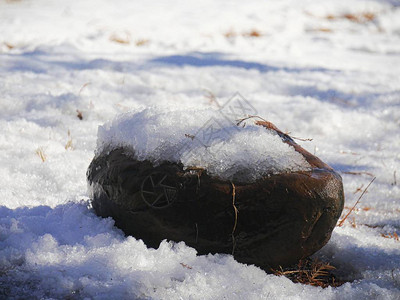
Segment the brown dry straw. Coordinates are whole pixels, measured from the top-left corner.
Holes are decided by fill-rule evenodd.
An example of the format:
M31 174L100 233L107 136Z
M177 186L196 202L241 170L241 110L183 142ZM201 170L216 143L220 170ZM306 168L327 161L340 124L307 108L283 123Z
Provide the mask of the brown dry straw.
M73 149L72 139L71 135L70 130L68 130L68 140L65 146L65 150L71 149L72 151Z
M305 259L300 261L297 265L291 268L281 269L272 269L273 274L279 276L284 276L291 280L292 282L322 287L323 288L330 286L336 287L341 285L344 283L342 280L338 280L332 272L337 268L327 263L322 262L317 259L312 260L309 258Z
M361 199L366 192L369 187L374 181L377 178L375 177L374 177L367 186L359 197L354 205L345 216L339 223L337 226L339 227L343 226L343 225L345 221L358 204Z
M39 156L43 163L44 162L45 162L47 158L46 154L45 153L43 148L41 147L40 147L35 151L38 156Z

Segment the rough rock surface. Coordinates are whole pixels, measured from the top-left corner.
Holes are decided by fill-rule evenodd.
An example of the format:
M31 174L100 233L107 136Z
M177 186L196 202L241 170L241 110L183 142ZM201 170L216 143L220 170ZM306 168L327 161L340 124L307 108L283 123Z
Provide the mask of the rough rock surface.
M276 131L284 142L294 147L297 152L301 153L312 167L312 171L286 173L270 175L251 183L225 181L208 176L207 170L195 169L184 169L182 164L166 162L154 167L150 161L136 161L131 150L121 148L103 152L95 157L89 167L87 175L93 198L93 208L99 216L113 218L117 227L121 228L126 234L141 239L150 247L157 247L163 239L182 241L197 250L198 254L221 253L233 254L237 261L262 267L266 270L280 266L289 266L314 253L326 244L329 239L343 208L344 197L341 177L325 163L299 146L287 135L268 122L258 120L256 124Z

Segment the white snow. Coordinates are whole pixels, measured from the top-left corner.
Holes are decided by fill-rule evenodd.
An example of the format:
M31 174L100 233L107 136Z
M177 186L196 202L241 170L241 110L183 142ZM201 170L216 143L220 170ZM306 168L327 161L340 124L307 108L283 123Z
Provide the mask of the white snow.
M111 122L99 127L96 153L100 153L121 147L131 150L138 161L149 160L156 165L164 161L177 162L182 162L185 168L193 167L204 168L211 175L226 180L234 179L247 182L255 180L269 174L310 170L311 167L301 154L295 151L293 147L283 142L276 132L254 124L254 120L249 119L249 125L237 126L238 120L231 120L224 112L209 108L203 109L171 107L167 108L157 107L151 107L137 112L125 113Z
M400 290L400 213L400 2L396 0L376 0L186 1L93 1L7 0L0 3L0 299L330 299L400 299ZM261 116L296 137L314 139L300 144L337 170L343 177L347 207L351 207L372 178L377 178L342 227L336 227L328 244L314 256L337 266L337 272L349 282L337 288L318 288L294 283L283 277L268 275L257 267L239 264L229 255L196 256L195 251L183 244L162 243L158 249L147 249L141 241L125 236L113 224L113 220L99 218L93 213L87 193L86 170L95 153L98 127L129 111L150 111L152 106L165 106L167 111L181 110L189 113L188 106L229 114L232 107L239 107L237 112L230 115L230 120L247 113ZM225 165L212 165L213 172L233 176ZM233 105L237 91L245 98L244 107ZM178 133L195 134L202 115L191 131ZM248 121L243 134L254 129ZM243 137L237 132L237 140L244 143ZM263 135L275 137L264 130ZM149 146L138 142L140 148Z

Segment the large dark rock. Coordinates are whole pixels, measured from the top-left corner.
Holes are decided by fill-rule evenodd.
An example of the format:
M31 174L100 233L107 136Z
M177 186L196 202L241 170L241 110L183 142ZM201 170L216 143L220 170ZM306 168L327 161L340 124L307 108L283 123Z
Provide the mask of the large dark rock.
M165 162L157 166L148 161L136 161L131 150L120 148L96 156L90 165L87 174L93 197L93 207L97 214L103 217L113 217L115 224L127 234L143 240L149 247L157 247L162 240L182 241L198 250L198 254L219 253L233 254L237 261L259 266L267 270L280 266L288 266L314 253L326 244L329 239L343 208L344 199L342 181L340 176L326 164L299 146L287 135L268 122L257 122L257 124L276 131L284 142L294 147L297 152L301 153L312 167L312 171L267 175L263 178L251 183L223 181L208 175L206 170L184 170L182 164Z

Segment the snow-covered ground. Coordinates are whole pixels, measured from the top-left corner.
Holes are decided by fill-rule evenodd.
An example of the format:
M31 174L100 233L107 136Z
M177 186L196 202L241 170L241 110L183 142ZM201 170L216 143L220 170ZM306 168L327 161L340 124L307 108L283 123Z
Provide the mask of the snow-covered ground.
M0 299L400 299L400 92L400 0L210 1L104 1L1 0L0 8ZM259 268L236 263L231 256L214 255L196 256L195 250L184 245L163 242L158 249L147 249L141 241L123 235L113 224L113 220L98 218L90 207L85 172L95 152L98 126L124 112L153 105L193 105L213 107L226 103L238 91L257 113L293 136L314 139L298 143L336 169L343 177L347 207L351 207L372 178L377 178L342 227L335 227L331 241L315 256L336 266L341 277L351 281L339 287L323 289L294 283L285 278L267 274Z

